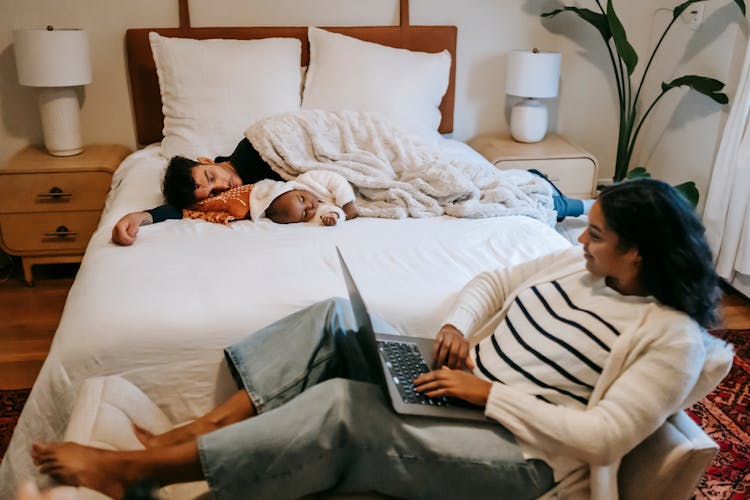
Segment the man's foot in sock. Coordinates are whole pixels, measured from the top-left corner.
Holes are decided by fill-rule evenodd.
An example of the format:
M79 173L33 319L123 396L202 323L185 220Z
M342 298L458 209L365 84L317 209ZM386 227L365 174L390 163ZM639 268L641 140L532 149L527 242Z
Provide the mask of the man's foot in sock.
M554 208L557 213L557 222L561 222L568 214L568 199L548 177L548 176L535 169L528 169L529 172L546 180L553 190L553 200Z

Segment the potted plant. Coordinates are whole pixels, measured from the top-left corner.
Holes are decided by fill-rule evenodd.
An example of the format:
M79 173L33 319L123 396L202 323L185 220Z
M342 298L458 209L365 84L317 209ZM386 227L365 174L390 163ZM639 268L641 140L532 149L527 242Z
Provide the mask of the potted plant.
M595 0L599 12L588 9L570 6L566 6L542 14L542 18L551 18L563 12L571 12L595 27L603 38L608 51L614 73L618 93L619 113L619 124L615 170L613 178L615 182L638 177L651 177L644 167L629 169L634 146L644 122L656 105L666 93L677 87L686 86L708 97L721 104L727 104L728 96L721 91L725 84L716 79L695 75L685 75L661 84L661 92L643 112L639 104L643 85L655 56L666 36L678 18L694 3L706 0L688 0L673 8L671 21L666 27L651 54L635 91L631 78L639 60L637 53L629 42L624 28L614 9L612 0L607 0L606 10L600 0ZM697 205L699 194L694 182L690 181L676 186L693 204ZM733 0L745 16L744 0Z

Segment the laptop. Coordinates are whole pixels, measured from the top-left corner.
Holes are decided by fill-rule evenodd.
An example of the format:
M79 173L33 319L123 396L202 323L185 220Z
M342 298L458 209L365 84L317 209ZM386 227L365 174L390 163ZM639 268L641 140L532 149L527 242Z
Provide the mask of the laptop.
M415 391L412 381L420 374L429 371L433 363L432 353L434 344L432 339L396 335L374 332L369 313L338 246L337 250L357 328L356 338L368 365L395 411L400 414L471 420L486 420L484 409L457 398L430 398Z

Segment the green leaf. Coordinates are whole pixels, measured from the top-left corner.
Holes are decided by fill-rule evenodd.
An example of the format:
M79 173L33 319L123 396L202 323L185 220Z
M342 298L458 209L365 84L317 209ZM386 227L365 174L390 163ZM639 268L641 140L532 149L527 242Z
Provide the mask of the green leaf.
M719 104L728 104L728 96L718 90L723 89L724 85L721 81L711 78L694 75L686 75L675 79L668 83L662 82L662 91L666 92L673 88L683 86L687 86L707 96Z
M695 209L698 205L699 197L699 192L694 181L688 181L674 186L687 200Z
M628 75L632 75L638 61L638 56L630 43L628 42L624 27L615 13L612 0L608 0L607 7L607 20L618 54L625 64L628 71Z
M744 17L746 13L744 0L735 0L736 5L737 4L741 11Z
M598 13L592 10L575 7L562 7L564 8L554 10L541 15L541 17L553 17L560 13L567 11L573 12L596 28L601 34L605 41L608 41L612 36L607 18L604 14Z
M651 178L651 174L643 167L637 167L632 169L627 173L626 178L628 180L632 180L642 178Z
M691 4L701 1L706 1L704 0L689 0L679 5L673 9L673 19L675 19L679 17ZM742 0L734 0L737 1L744 1Z

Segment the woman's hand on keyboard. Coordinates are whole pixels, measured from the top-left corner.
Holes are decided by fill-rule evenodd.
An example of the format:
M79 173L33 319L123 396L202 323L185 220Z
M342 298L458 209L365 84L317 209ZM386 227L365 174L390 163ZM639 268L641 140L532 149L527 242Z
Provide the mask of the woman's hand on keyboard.
M463 368L467 366L467 362L469 351L469 342L457 328L449 323L442 326L435 339L433 351L434 369L445 365L451 368Z
M492 386L490 382L479 378L467 371L461 370L454 370L445 366L441 368L421 375L414 380L415 390L432 398L445 396L456 397L482 407L486 406L487 400Z

